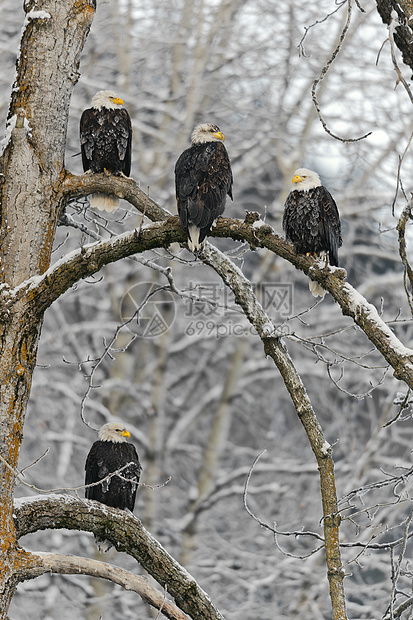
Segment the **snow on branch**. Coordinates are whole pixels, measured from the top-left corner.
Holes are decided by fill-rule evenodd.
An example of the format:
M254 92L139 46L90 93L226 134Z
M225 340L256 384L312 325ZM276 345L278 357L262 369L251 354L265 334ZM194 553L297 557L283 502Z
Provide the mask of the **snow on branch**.
M3 286L4 307L6 308L23 296L28 296L32 299L37 313L43 311L75 283L98 272L103 266L131 255L155 248L169 246L172 242L185 240L184 234L180 228L177 217L172 217L165 222L149 224L121 234L106 240L88 244L68 254L54 264L42 276L33 276L12 289Z
M404 346L391 329L379 315L377 309L370 303L348 283L343 281L347 273L343 269L320 266L318 262L311 258L295 254L293 246L287 243L278 236L269 225L253 229L250 223L251 217L258 214L247 214L246 220L242 222L238 220L220 220L212 233L216 236L230 236L235 239L247 241L252 247L265 247L287 260L322 285L332 296L340 306L343 314L351 317L361 328L369 339L393 368L395 377L406 382L409 387L413 387L413 349Z
M51 495L23 498L15 501L13 513L17 539L39 530L62 528L90 532L108 539L119 551L127 553L137 560L141 565L164 589L165 585L169 593L174 599L179 608L194 620L223 620L223 616L213 605L208 596L193 578L160 544L143 526L139 519L125 511L112 508L95 501L75 498L68 495Z
M154 222L103 241L87 245L60 260L43 274L26 281L14 289L3 289L4 307L11 303L14 294L19 290L24 294L30 295L37 305L36 310L42 311L77 281L95 273L103 266L132 254L160 247L167 247L174 242L184 243L185 238L177 216L171 216L169 212L158 205L143 192L134 180L110 175L91 175L87 173L81 176L67 175L62 185L61 196L67 198L87 194L93 191L104 191L121 195ZM211 236L232 238L237 241L247 242L252 249L264 247L288 261L320 284L329 292L340 306L344 315L352 317L394 370L394 376L413 388L413 350L405 347L390 328L380 317L376 309L348 283L344 282L346 275L345 269L325 266L311 257L295 254L292 244L288 243L267 224L257 225L260 220L258 213L247 213L244 221L238 219L220 218L212 231ZM205 251L199 258L214 268L221 261L217 254L208 259ZM272 331L264 316L264 323L259 319L259 333L263 335ZM240 270L237 270L246 287L251 286ZM231 269L238 269L228 258L226 264L231 265ZM244 311L248 311L247 299ZM214 248L208 244L206 248Z
M91 174L87 172L82 175L76 175L66 172L64 180L60 187L60 197L62 208L70 200L76 198L83 197L95 192L107 193L116 195L119 199L124 199L134 206L152 221L163 221L173 214L161 207L150 197L149 187L146 193L142 190L137 182L130 178L112 175L108 173L95 174Z

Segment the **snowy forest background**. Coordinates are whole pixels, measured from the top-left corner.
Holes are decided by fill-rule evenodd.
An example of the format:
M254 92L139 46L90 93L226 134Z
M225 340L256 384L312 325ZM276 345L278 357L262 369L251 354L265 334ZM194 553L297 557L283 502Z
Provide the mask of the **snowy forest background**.
M178 245L172 253L159 250L105 267L94 280L64 294L48 311L43 329L20 461L27 482L39 489L81 488L85 456L97 435L82 422L82 415L94 428L119 415L130 430L144 468L141 482L161 487L139 489L135 513L173 556L183 562L228 620L326 619L331 617L323 552L310 554L319 545L314 538L281 535L276 539L249 516L243 505L244 483L256 457L265 450L253 471L248 490L248 506L256 516L283 533L304 530L322 534L320 495L316 462L286 390L271 360L264 359L262 346L213 272ZM412 188L412 105L393 68L387 28L381 23L374 0L364 0L362 13L356 5L342 49L316 93L328 130L346 140L372 133L358 142L336 140L323 129L311 98L312 85L333 53L347 18L347 2L224 1L113 0L100 4L81 60L81 74L72 102L67 144L67 169L80 174L78 126L80 115L98 90L111 89L122 97L134 123L132 175L158 203L175 213L173 167L181 151L188 146L192 126L201 121L216 123L225 134L234 174L234 202L227 205L227 216L244 218L246 211L256 211L280 233L283 207L294 169L302 165L317 170L337 201L343 224L343 247L339 254L349 282L377 307L406 346L412 341L411 314L404 287L395 226ZM305 384L327 439L334 447L338 493L346 521L340 530L343 543L372 542L371 548L349 546L343 550L348 613L350 618L380 618L386 613L392 590L390 552L378 546L403 534L410 510L409 478L390 483L410 470L413 427L404 384L397 381L359 328L341 312L329 295L315 305L305 276L276 255L228 240L213 239L254 283L268 312L286 334L286 344ZM10 610L11 618L147 618L155 616L136 595L88 577L45 576L19 586ZM72 225L58 229L54 260L85 243L138 227L142 218L125 201L113 217L91 212L83 200L66 209ZM3 0L0 36L2 56L0 118L4 128L24 14L19 2ZM157 309L170 328L156 337L144 336L134 322L118 331L131 309L131 299L140 304L152 283L165 288L167 266L181 295L160 290L147 305L142 316ZM54 530L24 539L25 548L95 555L92 534ZM411 547L407 543L399 585L411 596ZM112 552L117 564L135 572L140 568L130 557ZM265 295L275 282L276 301L272 306ZM16 497L39 492L20 484ZM114 353L103 356L108 344L116 336ZM399 62L406 81L410 72Z

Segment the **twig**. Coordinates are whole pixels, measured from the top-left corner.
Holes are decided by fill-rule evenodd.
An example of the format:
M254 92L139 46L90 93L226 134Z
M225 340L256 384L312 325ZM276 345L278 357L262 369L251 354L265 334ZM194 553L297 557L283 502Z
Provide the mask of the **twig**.
M406 520L402 539L402 543L398 558L396 565L394 564L393 557L393 550L391 550L392 562L392 572L391 576L392 586L388 611L389 617L393 619L395 617L394 612L394 605L397 594L397 584L400 576L402 561L404 557L409 536L408 537L408 532L413 516L413 511L411 511Z
M248 473L245 483L243 497L243 503L247 512L260 526L271 531L274 535L274 540L277 547L284 555L298 559L305 559L313 555L320 550L324 548L325 544L324 538L315 532L307 531L281 532L264 522L251 511L247 503L248 485L254 468L257 462L266 451L264 449L255 459ZM290 553L282 549L279 544L277 538L279 535L299 537L304 536L310 536L319 540L324 543L304 556L299 556Z
M413 285L413 271L408 260L407 255L405 230L408 220L413 218L412 212L413 202L413 197L405 208L404 208L397 225L399 249L399 253L404 269L404 287L412 315L413 313L413 301L412 297ZM407 279L410 285L410 291L408 290Z
M39 493L47 494L72 491L76 492L80 490L93 487L99 485L115 476L126 482L133 483L137 486L142 486L152 490L164 487L171 479L171 475L162 483L158 485L151 485L141 482L137 482L132 479L121 476L122 471L133 463L128 463L117 470L109 474L97 482L75 487L68 487L49 489L41 489L21 479L21 472L16 471L0 454L0 459L9 470L14 474L15 478L21 484Z
M163 608L166 600L167 588L167 584L165 584L164 591L163 599L158 611L157 616L156 614L155 620L158 620L162 611Z
M338 5L336 9L335 9L330 13L326 15L323 19L317 20L309 26L304 26L304 34L299 43L297 47L298 47L300 56L306 57L304 49L304 41L307 36L309 31L314 27L326 21L333 15L340 10L342 6L346 3L346 0L342 0Z
M399 156L399 161L397 171L396 188L395 193L392 204L392 216L394 216L394 210L397 197L398 193L399 186L401 186L401 168L403 161L410 146L413 136L413 131L410 135L409 139L405 148L401 156ZM403 187L402 190L403 192Z
M348 391L340 386L339 383L343 377L345 372L341 368L341 374L338 380L334 379L331 374L331 368L333 364L327 362L327 372L330 379L338 390L350 396L359 400L363 399L374 391L378 387L383 383L387 373L390 367L389 365L385 368L382 376L380 380L374 386L370 381L371 388L362 394L355 394Z
M312 89L312 99L320 121L325 131L333 138L346 143L359 141L369 136L373 132L370 132L358 138L342 138L336 135L329 130L326 123L323 118L317 98L316 92L318 84L323 80L332 64L336 58L340 51L349 27L351 19L351 4L352 0L348 0L348 10L346 23L343 29L337 46L327 63L323 68L319 77L313 82Z
M394 69L398 77L398 82L402 83L412 103L413 103L413 94L407 82L403 76L398 66L395 53L394 34L396 29L399 25L399 21L397 13L393 8L391 15L391 19L390 23L388 27L389 35L389 39L391 51L391 55Z
M399 410L395 416L390 420L381 427L385 428L391 425L396 421L398 420L403 410L407 408L411 391L411 390L412 389L408 388L406 395L401 403L399 402L393 404L399 404L400 406Z

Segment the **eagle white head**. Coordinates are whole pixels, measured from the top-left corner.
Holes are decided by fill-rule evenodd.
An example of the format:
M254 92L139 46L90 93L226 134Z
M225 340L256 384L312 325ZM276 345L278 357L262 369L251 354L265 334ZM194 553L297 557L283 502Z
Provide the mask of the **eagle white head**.
M95 94L92 100L92 108L100 110L103 108L110 109L115 109L123 107L123 100L119 97L112 91L100 91Z
M126 442L129 437L130 439L130 433L126 429L122 422L110 422L112 423L107 423L100 428L98 435L99 441L110 441L115 443Z
M305 168L299 168L293 173L292 184L292 190L303 191L307 191L314 188L322 185L319 175L315 172Z
M191 144L200 144L209 142L220 141L225 141L225 136L220 130L218 126L209 123L201 124L194 128L191 138Z

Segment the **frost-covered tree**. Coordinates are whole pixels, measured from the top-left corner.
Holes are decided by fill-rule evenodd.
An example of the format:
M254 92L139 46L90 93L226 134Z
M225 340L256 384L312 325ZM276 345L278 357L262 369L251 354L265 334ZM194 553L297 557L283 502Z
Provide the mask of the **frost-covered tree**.
M363 11L349 2L305 8L296 3L242 2L114 2L100 5L90 34L95 2L27 1L15 77L11 72L11 50L22 30L12 3L3 2L7 17L2 26L2 46L7 56L5 82L14 80L10 101L0 101L9 124L1 160L1 367L0 439L1 617L6 617L16 585L26 580L9 613L27 618L26 591L48 591L38 599L39 615L64 618L80 612L98 590L81 577L50 577L51 573L100 576L137 593L171 618L329 617L327 575L334 618L363 617L409 613L408 572L410 505L408 494L412 368L409 262L403 243L411 209L408 203L411 127L407 125L411 106L407 82L393 92L395 59L399 82L406 72L397 56L397 27L407 27L399 10L389 27L389 42L379 51L387 34L371 1ZM235 175L235 200L215 229L213 244L197 262L183 247L184 238L174 213L173 166L195 123L203 119L216 121L225 133ZM346 240L340 257L347 271L321 269L311 258L297 256L280 235L282 206L294 168L302 164L317 168L338 200ZM94 435L84 424L96 427L114 415L122 416L133 431L144 466L143 481L152 487L139 491L137 510L153 539L137 518L82 500L83 462ZM134 122L133 179L79 174L78 117L98 89L120 89ZM155 299L169 329L154 338L145 337L131 317L142 301L141 320ZM107 219L91 211L85 197L100 189L126 199L118 213ZM89 557L93 540L83 532L103 534L127 555L116 555L116 567ZM133 617L137 601L116 592L91 614ZM306 279L310 272L330 293L321 304L310 306ZM175 598L176 607L136 575L137 562ZM274 282L291 303L289 307L270 296ZM67 611L56 603L56 582L67 595ZM399 215L400 260L392 215ZM72 489L74 493L40 493L48 489ZM325 550L326 564L314 550ZM192 578L173 557L189 568Z

